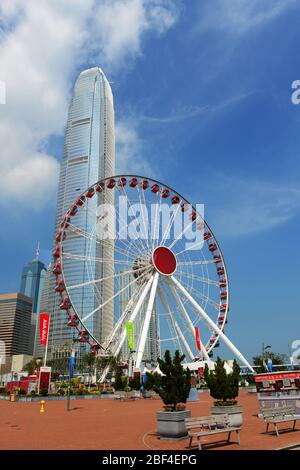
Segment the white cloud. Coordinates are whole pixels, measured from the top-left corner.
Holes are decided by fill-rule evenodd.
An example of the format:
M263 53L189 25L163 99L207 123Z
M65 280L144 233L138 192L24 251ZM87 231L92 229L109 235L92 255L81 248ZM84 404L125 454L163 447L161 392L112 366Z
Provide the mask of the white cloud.
M272 229L289 221L300 211L300 190L296 185L272 184L268 182L248 179L244 180L237 177L228 177L224 176L214 176L214 187L218 188L219 199L213 204L208 204L207 210L208 218L208 222L217 235L228 236L244 236Z
M160 35L173 25L178 15L177 3L166 0L40 0L28 0L24 2L20 0L1 0L0 12L3 28L0 37L0 78L6 85L6 104L0 107L1 170L0 175L0 194L3 205L9 197L10 203L14 199L21 204L30 193L30 188L43 186L44 190L39 193L39 201L31 200L31 207L36 206L40 207L54 195L58 166L55 157L47 154L47 142L50 136L62 133L65 123L70 90L75 76L81 69L81 64L100 65L106 72L115 73L122 67L127 66L141 54L143 35L149 33ZM23 199L14 191L8 194L8 182L10 187L18 184L23 178Z
M134 121L129 119L130 120L123 120L116 123L116 142L117 164L116 173L136 174L141 175L153 176L153 170L144 158L142 154L142 149L143 147L142 142L138 135Z
M297 4L297 0L246 0L216 0L213 2L207 2L201 12L201 19L196 29L204 30L213 29L227 29L233 34L246 32L254 28L262 25L278 17L290 8Z

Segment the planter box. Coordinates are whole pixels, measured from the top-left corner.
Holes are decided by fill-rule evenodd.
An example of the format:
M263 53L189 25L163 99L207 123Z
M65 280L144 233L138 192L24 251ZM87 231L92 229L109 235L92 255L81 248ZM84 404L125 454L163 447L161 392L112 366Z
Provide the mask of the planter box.
M157 417L157 431L160 437L164 439L176 440L187 436L187 431L185 425L185 419L191 417L191 411L186 410L184 411L177 411L173 412L165 411L159 411L156 413Z
M229 418L230 426L234 426L238 427L242 425L243 421L243 411L242 406L238 405L233 405L231 406L212 406L211 409L211 414L213 415L228 414Z

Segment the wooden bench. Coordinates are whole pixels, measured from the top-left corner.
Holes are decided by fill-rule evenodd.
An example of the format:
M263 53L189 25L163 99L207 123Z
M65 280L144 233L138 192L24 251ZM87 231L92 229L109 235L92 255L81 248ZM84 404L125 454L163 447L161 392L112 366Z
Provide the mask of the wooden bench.
M230 426L229 416L225 414L221 415L213 415L204 417L192 418L185 418L185 424L190 438L189 445L190 448L192 444L193 438L197 438L199 451L202 449L200 438L206 436L218 434L227 433L228 434L227 441L229 444L230 440L231 434L234 430L237 435L238 445L240 445L240 438L239 433L242 427L234 427Z
M273 423L276 433L276 435L279 436L279 431L277 425L279 423L289 422L293 422L292 430L295 430L296 421L300 418L294 417L294 407L283 406L275 408L276 407L265 408L261 410L262 417L263 417L266 423L266 433L268 433L269 425Z

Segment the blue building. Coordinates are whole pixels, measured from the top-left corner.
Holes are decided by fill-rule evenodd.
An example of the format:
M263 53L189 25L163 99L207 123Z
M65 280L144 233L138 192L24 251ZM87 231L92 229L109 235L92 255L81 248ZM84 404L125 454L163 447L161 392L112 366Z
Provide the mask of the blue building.
M40 312L40 299L45 277L47 271L44 263L39 260L39 247L36 253L36 258L26 264L22 271L20 293L32 299L32 310L31 325L29 345L29 354L33 354L35 335L36 328L37 322L37 318Z

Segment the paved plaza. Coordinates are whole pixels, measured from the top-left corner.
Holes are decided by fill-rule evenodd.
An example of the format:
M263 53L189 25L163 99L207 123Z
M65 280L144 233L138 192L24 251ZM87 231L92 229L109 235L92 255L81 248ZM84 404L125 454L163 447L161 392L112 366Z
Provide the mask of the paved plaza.
M107 398L108 399L72 400L72 410L68 412L64 401L46 401L46 413L40 413L40 403L11 403L7 401L0 401L0 449L46 449L131 450L135 449L172 450L187 450L188 439L176 442L161 441L156 434L156 411L162 408L161 399L149 400L142 399L132 402L122 402ZM265 434L265 425L262 419L257 418L258 408L257 396L241 390L239 400L244 410L244 422L241 434L241 446L234 445L236 435L232 434L232 444L216 443L217 435L202 439L206 449L225 450L277 449L295 445L300 443L300 425L298 421L297 431L282 432L279 437ZM212 400L208 393L200 393L200 401L188 403L187 408L191 410L193 417L209 415ZM289 422L280 426L289 426Z

